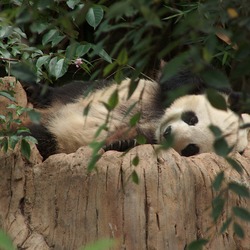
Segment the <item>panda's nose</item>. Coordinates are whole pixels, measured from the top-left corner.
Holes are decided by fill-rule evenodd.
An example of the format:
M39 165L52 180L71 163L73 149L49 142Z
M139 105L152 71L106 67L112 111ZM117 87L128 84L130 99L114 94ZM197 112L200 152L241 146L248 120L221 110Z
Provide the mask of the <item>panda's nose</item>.
M171 130L172 130L171 126L168 126L164 132L163 135L163 136L167 141L170 137L171 135Z

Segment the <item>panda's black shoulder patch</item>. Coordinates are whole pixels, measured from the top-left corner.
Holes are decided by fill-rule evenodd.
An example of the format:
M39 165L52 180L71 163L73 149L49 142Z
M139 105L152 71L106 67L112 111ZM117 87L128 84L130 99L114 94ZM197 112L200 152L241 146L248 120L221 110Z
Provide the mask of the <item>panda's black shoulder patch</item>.
M82 96L86 95L96 89L101 88L106 86L110 83L105 80L100 81L73 81L69 83L59 87L51 87L46 84L26 83L21 83L27 95L28 101L34 105L34 108L39 108L41 109L51 107L55 103L60 103L65 104L74 102L78 98Z
M57 151L57 142L55 137L46 127L41 124L33 124L29 127L30 133L31 131L32 136L36 138L38 143L37 146L38 149L44 160L50 156L51 155L56 153Z

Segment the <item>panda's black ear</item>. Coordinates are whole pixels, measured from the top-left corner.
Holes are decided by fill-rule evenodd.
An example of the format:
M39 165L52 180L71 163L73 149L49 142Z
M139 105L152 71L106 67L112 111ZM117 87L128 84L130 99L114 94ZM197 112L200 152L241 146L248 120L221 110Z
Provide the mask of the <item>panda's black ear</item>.
M246 113L250 114L250 104L249 106L250 100L250 95L247 93L235 92L231 92L228 97L228 101L230 109L237 113L241 114L242 113Z

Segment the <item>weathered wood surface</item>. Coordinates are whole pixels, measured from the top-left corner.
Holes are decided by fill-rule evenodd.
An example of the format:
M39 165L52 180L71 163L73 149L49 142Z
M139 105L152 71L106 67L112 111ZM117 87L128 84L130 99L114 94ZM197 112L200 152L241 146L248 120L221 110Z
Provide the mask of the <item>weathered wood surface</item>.
M234 235L231 228L222 235L218 234L220 227L212 226L211 211L211 201L215 194L211 187L211 183L218 172L224 169L228 179L249 184L250 168L250 157L236 154L236 159L244 166L244 175L240 175L227 165L225 161L214 154L203 154L190 158L181 157L172 150L159 152L152 145L143 145L133 149L123 157L122 153L109 151L102 156L97 165L97 171L88 172L86 168L92 151L87 147L80 148L76 153L67 155L63 154L54 155L42 163L40 157L34 147L30 164L24 160L19 153L11 152L0 157L0 226L6 230L20 249L63 249L67 250L76 249L98 239L107 238L113 238L117 240L116 249L138 250L145 249L184 249L186 245L197 238L210 237L210 242L206 245L206 249L250 249L250 224L239 222L244 228L246 236L243 240ZM229 193L230 202L219 221L219 226L225 220L232 204L250 208L250 201ZM139 184L132 183L130 176L134 169L139 177ZM134 167L131 162L137 154L140 159L138 166Z

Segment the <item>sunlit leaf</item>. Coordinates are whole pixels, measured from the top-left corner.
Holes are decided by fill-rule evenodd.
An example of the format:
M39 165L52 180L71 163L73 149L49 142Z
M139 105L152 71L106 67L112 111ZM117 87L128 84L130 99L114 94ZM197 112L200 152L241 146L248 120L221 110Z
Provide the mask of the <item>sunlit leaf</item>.
M131 117L130 121L130 125L131 127L136 126L136 124L139 122L141 115L140 111L139 113L137 113Z
M13 95L8 91L0 91L0 96L6 97L8 99L12 101L15 101L15 99Z
M36 66L39 68L48 62L50 57L49 55L46 55L42 56L37 59Z
M89 8L89 9L86 15L86 20L90 26L92 26L95 30L96 28L100 23L103 18L103 8L102 10L101 6L95 5L93 7Z
M0 230L0 249L3 250L15 250L15 248L11 239L3 230Z
M117 63L120 65L126 65L128 61L128 54L126 48L123 48L120 52L117 58Z
M55 74L56 79L63 75L64 71L63 72L64 67L63 69L64 62L64 59L63 58L59 60L56 62L56 63L54 71L54 76Z
M132 165L137 166L138 165L140 160L137 154L132 160Z
M132 172L132 173L131 177L133 182L136 184L139 184L139 177L135 170Z
M116 242L114 241L116 240L110 239L100 239L102 240L97 240L97 241L91 244L89 244L83 248L80 249L82 250L106 250L110 249L114 247Z
M108 102L109 110L110 110L114 109L117 105L119 101L118 90L116 89L112 94L109 99Z

